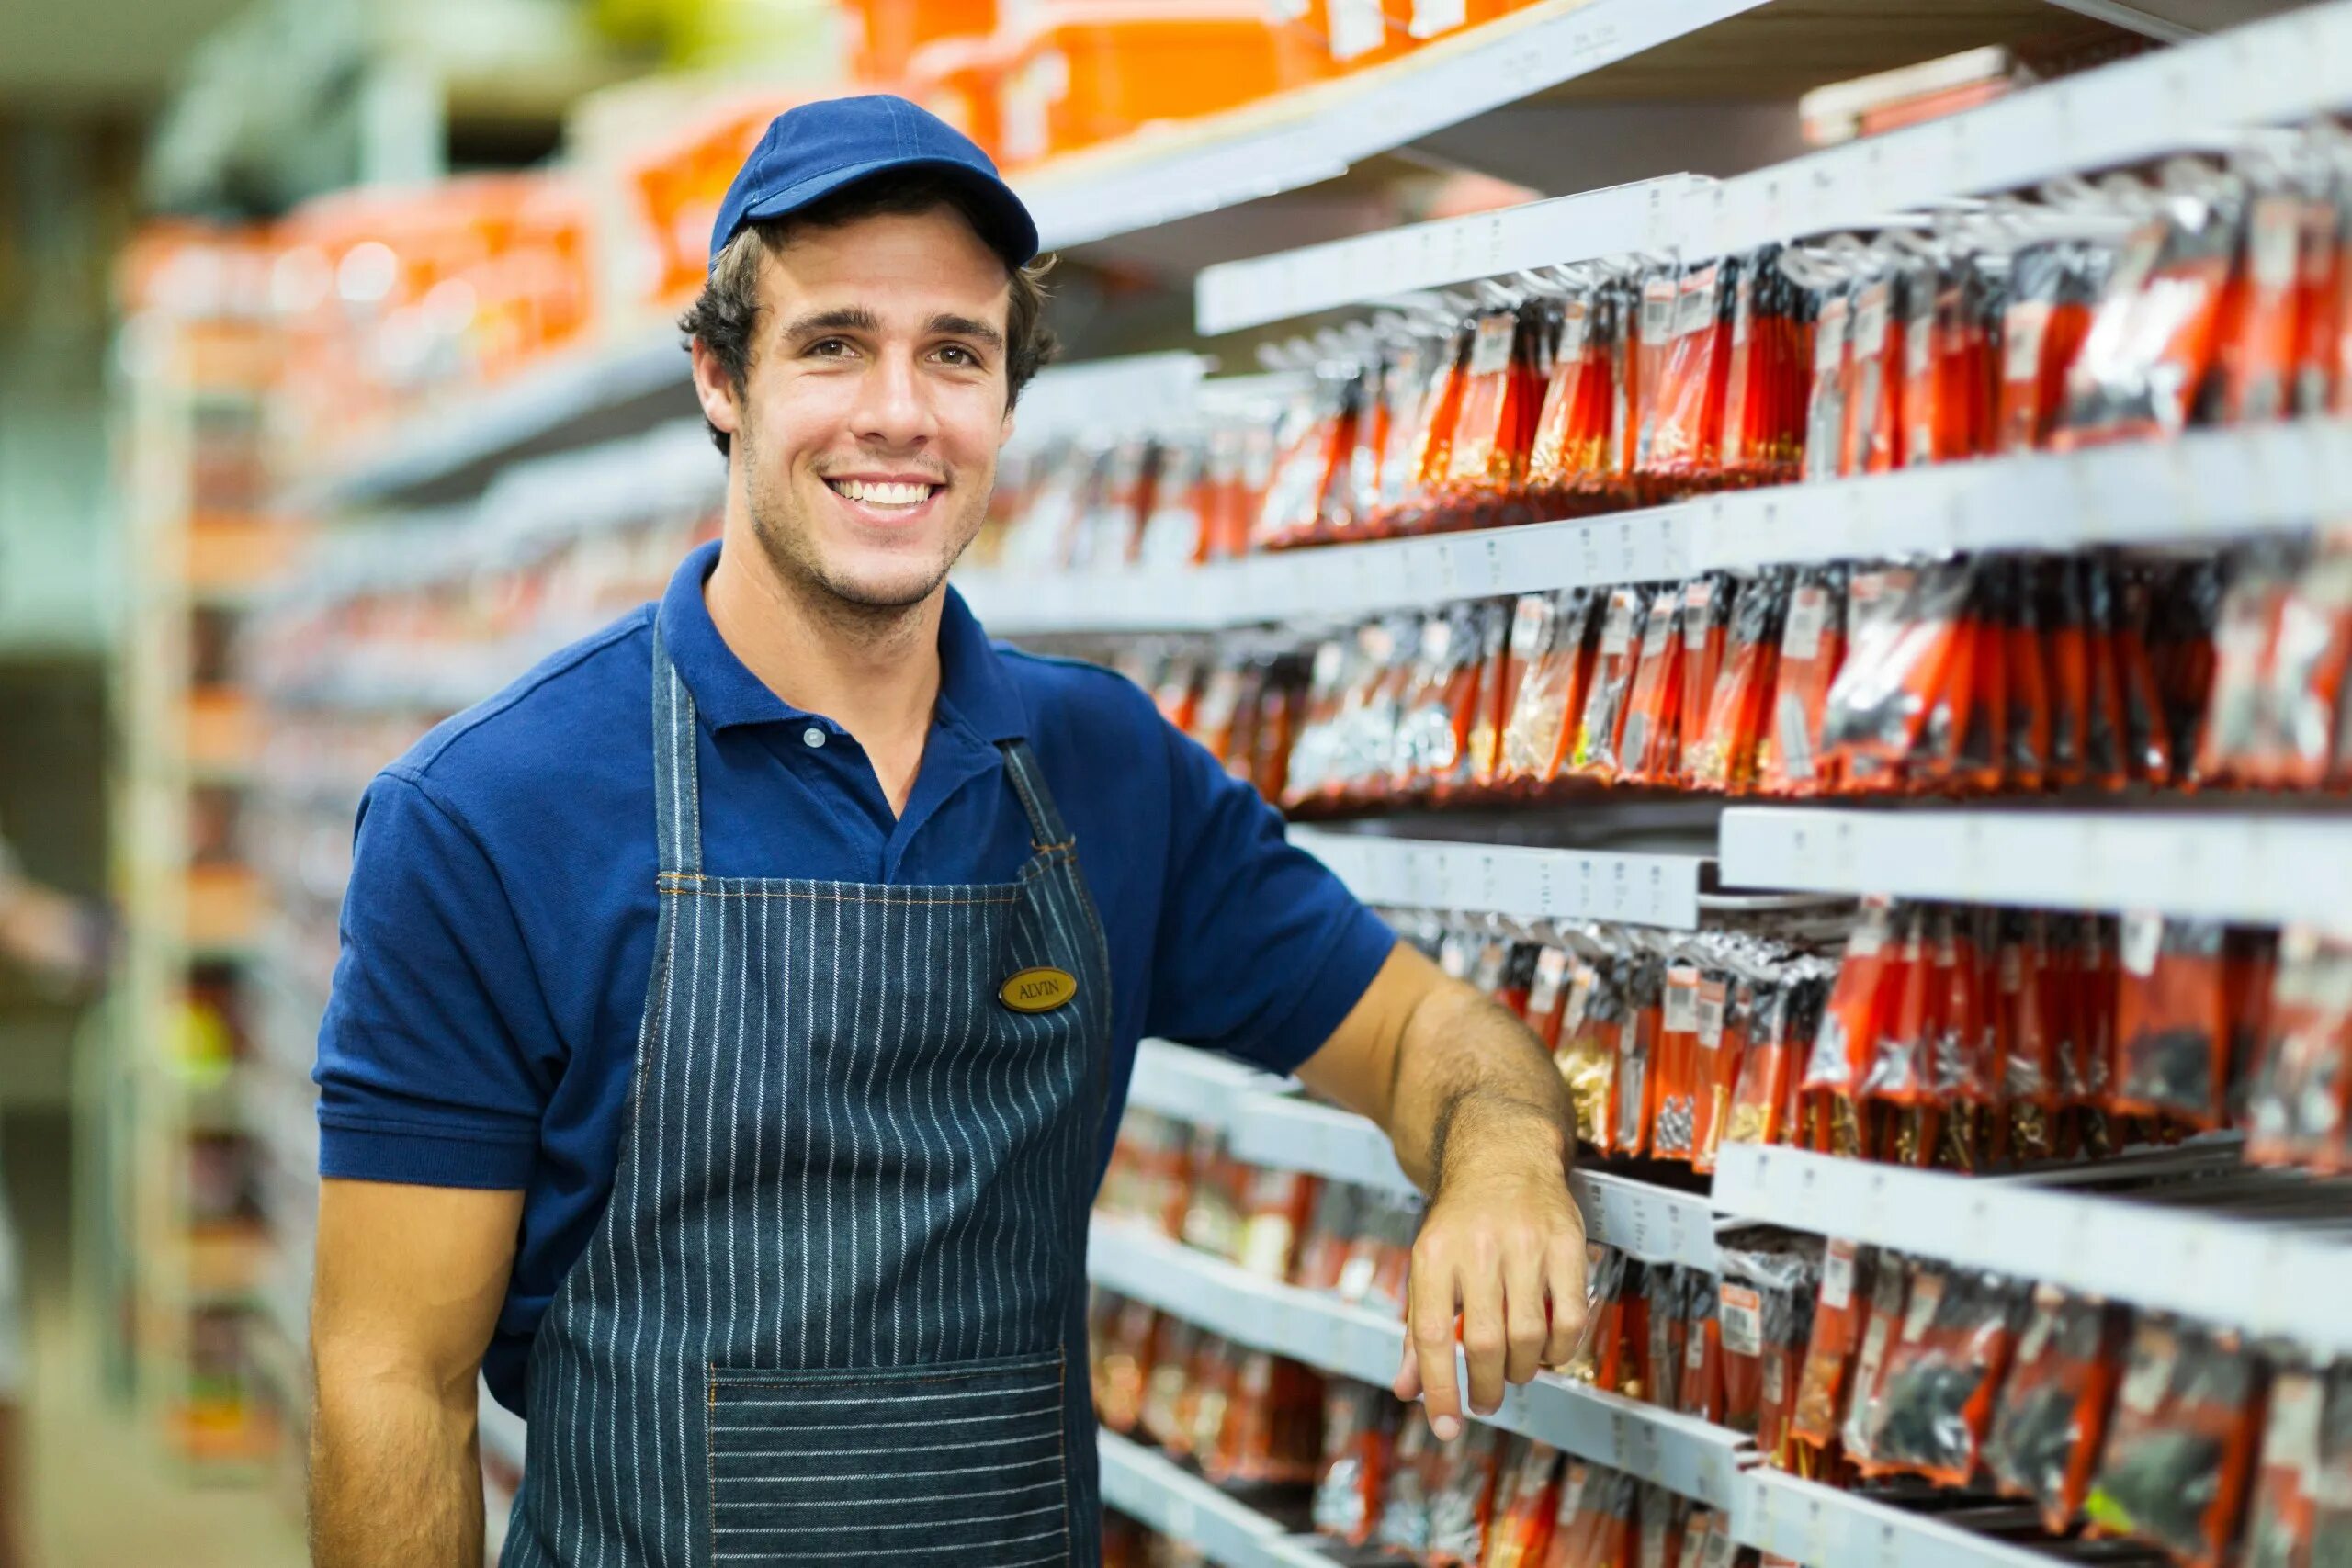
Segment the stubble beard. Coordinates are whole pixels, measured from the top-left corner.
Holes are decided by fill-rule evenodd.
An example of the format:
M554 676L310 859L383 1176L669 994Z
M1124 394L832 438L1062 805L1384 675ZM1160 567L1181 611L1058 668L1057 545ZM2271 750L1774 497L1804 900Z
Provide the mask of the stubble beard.
M782 588L818 615L867 637L882 636L906 622L939 589L978 527L966 534L917 587L878 591L847 581L829 570L819 553L808 543L813 530L794 515L798 504L790 492L789 481L772 491L743 432L735 436L744 468L746 510L752 534Z

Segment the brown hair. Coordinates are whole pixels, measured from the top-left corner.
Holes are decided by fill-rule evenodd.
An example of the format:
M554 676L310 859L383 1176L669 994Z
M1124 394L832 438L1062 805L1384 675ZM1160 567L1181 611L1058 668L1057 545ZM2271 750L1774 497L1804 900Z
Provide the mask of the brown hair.
M744 226L715 258L701 293L677 323L689 338L701 341L724 368L739 399L744 394L762 307L758 285L762 261L784 246L795 228L837 226L872 217L926 213L944 207L960 214L978 234L989 230L968 190L954 180L922 169L879 175L859 183L786 217L756 220ZM1053 264L1049 256L1011 271L1007 339L1008 409L1056 351L1055 334L1044 320L1045 277ZM730 435L711 425L711 435L722 456L731 452Z

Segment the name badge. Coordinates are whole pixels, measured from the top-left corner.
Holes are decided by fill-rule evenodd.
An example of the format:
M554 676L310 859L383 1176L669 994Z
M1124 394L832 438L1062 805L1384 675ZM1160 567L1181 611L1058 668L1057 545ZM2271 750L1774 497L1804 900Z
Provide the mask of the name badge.
M1000 989L1000 998L1005 1007L1026 1015L1049 1011L1063 1006L1074 998L1078 985L1075 976L1055 967L1033 967L1020 971L1008 979Z

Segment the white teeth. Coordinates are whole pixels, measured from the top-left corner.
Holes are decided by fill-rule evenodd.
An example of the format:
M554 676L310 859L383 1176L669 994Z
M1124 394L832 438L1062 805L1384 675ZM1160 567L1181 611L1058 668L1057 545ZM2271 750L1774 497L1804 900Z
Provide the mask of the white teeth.
M887 483L843 479L829 481L839 493L851 500L875 505L910 507L920 504L930 497L933 487L924 483Z

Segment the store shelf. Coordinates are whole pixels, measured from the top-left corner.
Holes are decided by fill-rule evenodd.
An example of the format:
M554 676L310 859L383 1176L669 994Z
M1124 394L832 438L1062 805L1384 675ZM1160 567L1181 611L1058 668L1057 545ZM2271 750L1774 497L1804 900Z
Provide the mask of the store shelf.
M2282 1335L2318 1355L2352 1355L2352 1239L2344 1220L2297 1226L2249 1206L2237 1212L2201 1200L2195 1184L2126 1194L2018 1179L1973 1178L1846 1160L1784 1148L1726 1145L1714 1180L1713 1205L1726 1214L1937 1258L2264 1335ZM2351 1191L2341 1213L2352 1217Z
M1227 1077L1226 1065L1178 1046L1146 1041L1139 1052L1128 1105L1217 1127L1227 1134L1229 1152L1247 1164L1305 1172L1411 1200L1422 1195L1397 1163L1389 1139L1374 1122L1352 1112L1306 1100L1284 1090L1279 1081L1247 1073ZM1608 1172L1578 1170L1570 1179L1590 1237L1645 1261L1673 1263L1712 1271L1718 1266L1712 1212L1705 1198L1670 1190Z
M2030 89L1950 118L1890 131L1724 183L1707 197L1708 223L1690 231L1690 254L1725 254L1786 237L1871 225L1873 220L1949 197L2020 188L2068 173L2089 173L2235 139L2243 127L2292 122L2330 112L2352 98L2341 62L2352 55L2352 3L2327 2Z
M2167 441L1940 465L1865 479L1744 491L1691 503L1694 570L1733 570L1762 565L1995 550L2060 550L2114 545L2162 546L2217 542L2304 526L2333 513L2352 488L2352 428L2336 420L2317 420L2197 432Z
M1732 807L1721 818L1721 875L1725 886L1895 896L2002 905L2114 911L2140 910L2268 925L2300 921L2343 922L2345 888L2352 887L2352 816L2264 815L2256 799L2245 814L2052 809L1883 811L1796 807Z
M1103 1505L1170 1538L1191 1544L1219 1568L1332 1568L1332 1560L1322 1553L1311 1537L1292 1536L1283 1526L1147 1447L1114 1432L1102 1430L1098 1444Z
M1329 1373L1385 1386L1396 1376L1406 1340L1401 1322L1297 1288L1260 1279L1232 1265L1131 1224L1097 1220L1092 1228L1088 1275L1097 1285L1199 1325L1238 1345L1287 1357ZM1731 1506L1741 1439L1727 1431L1544 1373L1530 1383L1510 1388L1488 1424L1543 1441L1720 1506Z
M1140 1043L1130 1081L1126 1104L1229 1134L1238 1119L1261 1100L1280 1095L1285 1081L1204 1050L1148 1039Z
M1732 1536L1741 1543L1812 1568L2047 1568L2062 1559L1965 1529L1952 1523L1759 1468L1742 1476L1732 1517Z
M469 398L459 399L392 432L376 449L298 483L281 499L280 510L299 515L366 505L416 507L455 500L480 490L502 468L520 459L634 434L697 411L686 356L676 330L666 326L640 336L555 359Z
M1748 491L1587 521L1555 522L1414 539L1279 552L1191 569L1054 574L958 573L958 590L994 634L1012 637L1340 625L1431 604L1566 588L1667 580L1769 564L1894 558L1962 551L2216 542L2308 525L2352 492L2352 425L2317 419L2273 426L2194 432L2176 441L1957 463L1860 479Z
M1296 627L1352 622L1384 612L1455 600L1574 586L1679 578L1693 574L1700 514L1690 506L1633 512L1600 522L1555 522L1422 538L1272 553L1192 569L1069 573L969 572L956 575L959 592L993 634L1008 637L1155 631L1195 632L1277 624Z
M1882 224L1887 216L1955 197L2027 188L2063 174L2089 173L2210 144L2218 131L2300 119L2336 109L2352 97L2341 70L2330 64L2352 53L2352 8L2339 0L2018 93L1963 113L1883 133L1719 182L1655 182L1205 268L1196 286L1196 325L1204 335L1234 331L1298 315L1521 269L1645 251L1700 257L1736 254L1770 242Z
M1387 1315L1249 1273L1231 1264L1131 1223L1097 1219L1092 1225L1088 1261L1089 1278L1100 1287L1153 1305L1241 1345L1297 1359L1323 1371L1385 1385L1396 1376L1404 1341L1404 1325Z
M1548 0L1519 15L1466 35L1425 46L1403 61L1328 85L1068 159L1014 182L1036 220L1046 249L1067 248L1247 203L1334 178L1365 158L1396 149L1754 9L1764 0Z
M1326 310L1575 260L1674 248L1694 210L1693 201L1714 182L1690 175L1671 175L1453 219L1395 228L1253 259L1217 264L1203 269L1195 283L1195 327L1203 335L1216 335Z
M1235 1157L1250 1165L1304 1172L1416 1201L1423 1196L1396 1161L1392 1143L1374 1122L1349 1111L1282 1093L1252 1096L1235 1108L1228 1121L1228 1148Z
M1106 419L1139 433L1170 432L1190 426L1196 419L1200 389L1213 361L1187 352L1142 355L1053 367L1045 370L1023 391L1015 412L1014 441L1027 446L1106 429Z
M1693 855L1602 852L1410 840L1293 828L1290 840L1322 861L1361 901L1375 907L1495 914L1520 918L1607 921L1681 930L1696 928L1704 857Z

